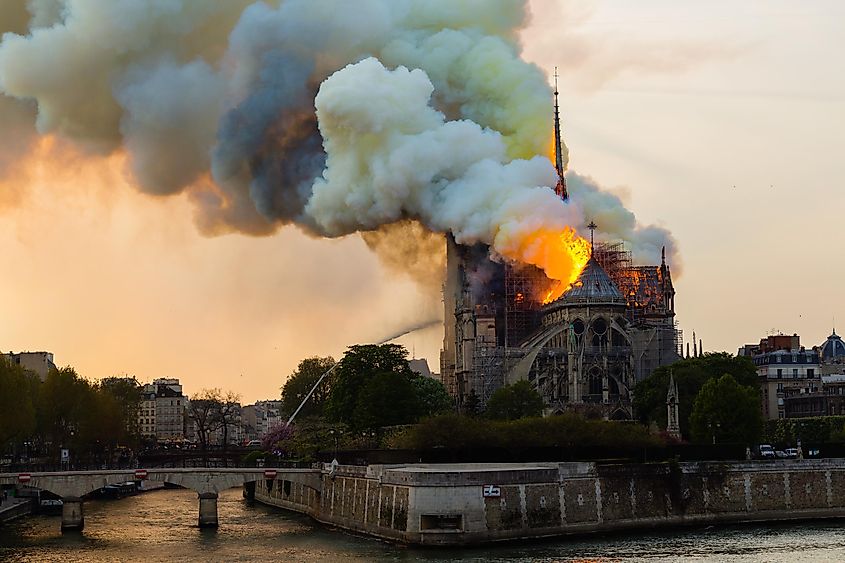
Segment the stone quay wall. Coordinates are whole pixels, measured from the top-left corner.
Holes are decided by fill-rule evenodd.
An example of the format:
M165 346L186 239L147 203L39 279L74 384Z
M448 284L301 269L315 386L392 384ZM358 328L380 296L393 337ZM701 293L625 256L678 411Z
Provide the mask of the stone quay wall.
M341 528L404 543L426 545L453 545L631 529L736 522L748 522L845 517L845 459L805 460L639 464L558 463L488 465L415 465L323 468L319 490L283 479L257 482L255 492L256 500L309 515L321 522Z

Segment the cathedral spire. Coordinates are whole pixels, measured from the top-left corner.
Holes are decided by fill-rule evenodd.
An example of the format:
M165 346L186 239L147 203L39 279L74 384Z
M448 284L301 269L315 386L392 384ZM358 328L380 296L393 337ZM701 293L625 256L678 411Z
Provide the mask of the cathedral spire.
M555 159L555 166L558 176L558 181L554 191L565 201L569 201L569 197L564 172L563 154L560 128L559 105L558 75L556 66L554 75L555 81L555 87L554 94L555 98L554 111Z

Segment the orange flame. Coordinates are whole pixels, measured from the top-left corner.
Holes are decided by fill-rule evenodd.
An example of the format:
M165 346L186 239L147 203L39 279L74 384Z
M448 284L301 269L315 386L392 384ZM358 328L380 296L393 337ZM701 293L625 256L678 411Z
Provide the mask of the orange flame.
M547 255L548 259L545 265L541 265L548 277L555 281L542 302L549 303L559 298L574 285L591 257L591 247L589 242L575 233L574 229L568 228L562 232L554 234L549 238L550 251Z
M563 231L540 229L521 239L515 257L520 261L538 266L543 270L548 278L554 282L543 299L543 303L549 303L557 299L572 287L585 267L591 255L591 249L589 241L577 235L574 229L566 226Z

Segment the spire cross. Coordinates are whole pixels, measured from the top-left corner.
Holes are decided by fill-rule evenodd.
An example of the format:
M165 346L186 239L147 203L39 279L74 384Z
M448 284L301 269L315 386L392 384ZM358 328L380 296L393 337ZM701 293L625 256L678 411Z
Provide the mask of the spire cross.
M591 232L591 247L594 246L594 234L595 230L599 227L593 222L595 221L591 221L589 225L587 225L587 227Z

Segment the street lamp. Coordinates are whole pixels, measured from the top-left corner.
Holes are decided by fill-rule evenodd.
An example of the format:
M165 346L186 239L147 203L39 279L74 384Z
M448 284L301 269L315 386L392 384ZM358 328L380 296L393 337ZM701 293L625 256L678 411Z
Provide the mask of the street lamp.
M334 450L333 457L337 458L336 457L339 446L339 441L340 437L343 433L343 430L331 428L329 432L334 439Z
M715 422L715 426L712 421L708 423L708 426L711 432L712 438L712 444L716 446L716 436L718 432L720 429L720 422Z

